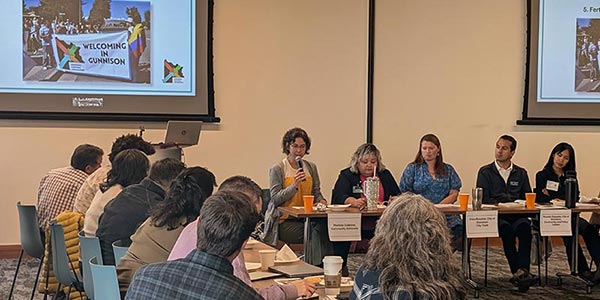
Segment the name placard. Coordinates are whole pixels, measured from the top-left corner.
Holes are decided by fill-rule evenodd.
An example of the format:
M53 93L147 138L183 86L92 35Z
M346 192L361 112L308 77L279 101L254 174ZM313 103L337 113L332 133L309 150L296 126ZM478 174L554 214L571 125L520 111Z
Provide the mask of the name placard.
M329 237L331 241L361 241L361 213L328 213L328 227Z
M572 236L571 223L571 210L565 209L559 210L542 210L540 213L540 234L543 236Z
M495 237L499 237L498 228L498 210L487 210L485 211L467 211L466 216L466 228L467 238L474 238Z

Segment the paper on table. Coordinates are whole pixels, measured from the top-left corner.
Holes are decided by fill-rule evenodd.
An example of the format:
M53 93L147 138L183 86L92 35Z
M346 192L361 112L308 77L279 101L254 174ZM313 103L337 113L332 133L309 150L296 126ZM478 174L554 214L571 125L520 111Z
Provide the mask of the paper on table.
M297 255L295 254L287 244L283 244L285 245L277 252L275 257L275 261L293 261L298 259Z
M579 207L598 207L600 206L596 203L583 203L579 202L581 203L576 203L576 206Z

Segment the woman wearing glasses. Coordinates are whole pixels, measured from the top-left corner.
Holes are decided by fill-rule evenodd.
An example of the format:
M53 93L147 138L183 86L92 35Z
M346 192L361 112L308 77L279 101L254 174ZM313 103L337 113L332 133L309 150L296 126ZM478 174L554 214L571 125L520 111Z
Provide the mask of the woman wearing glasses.
M311 141L306 131L300 128L292 128L284 134L281 145L283 152L286 156L269 170L270 193L271 197L265 217L265 229L262 238L266 242L274 246L279 239L286 243L303 243L304 231L304 221L300 219L294 219L285 214L281 214L276 207L303 206L303 196L308 195L314 196L314 203L328 204L321 193L319 176L316 165L302 158L310 152ZM315 222L312 227L313 245L312 257L307 257L307 262L314 264L320 264L323 256L329 253L329 245L325 223L321 222Z

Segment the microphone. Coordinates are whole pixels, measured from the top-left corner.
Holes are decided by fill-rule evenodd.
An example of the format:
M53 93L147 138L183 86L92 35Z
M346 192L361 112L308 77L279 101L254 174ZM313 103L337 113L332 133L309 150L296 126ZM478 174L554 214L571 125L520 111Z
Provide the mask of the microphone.
M302 169L303 171L303 167L302 158L299 156L298 155L295 159L297 163L299 170ZM307 180L305 179L301 180L304 182Z

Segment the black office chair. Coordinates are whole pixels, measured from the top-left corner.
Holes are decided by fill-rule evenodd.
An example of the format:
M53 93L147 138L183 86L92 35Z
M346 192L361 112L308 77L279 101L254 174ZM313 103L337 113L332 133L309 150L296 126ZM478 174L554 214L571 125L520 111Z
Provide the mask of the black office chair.
M44 252L45 248L43 243L38 225L38 220L36 208L34 205L22 205L21 202L17 202L17 208L19 217L21 249L14 277L8 299L12 299L15 285L23 255L25 253L32 257L40 259L40 261L36 275L30 299L34 299L36 289L44 257ZM47 293L44 293L44 299L47 299ZM46 282L46 291L47 289L47 280Z

